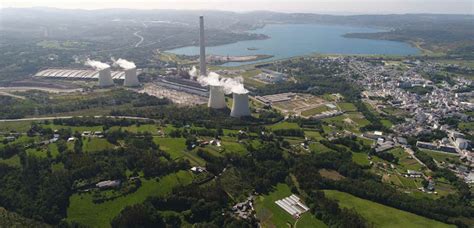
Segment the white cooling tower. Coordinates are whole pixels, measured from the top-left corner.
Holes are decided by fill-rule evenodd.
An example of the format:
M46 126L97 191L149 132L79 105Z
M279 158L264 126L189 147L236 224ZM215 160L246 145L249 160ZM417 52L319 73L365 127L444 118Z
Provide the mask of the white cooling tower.
M106 87L113 86L114 84L113 80L111 76L111 70L110 68L106 68L99 71L99 86L102 87Z
M139 85L139 82L137 77L136 68L129 68L131 69L126 69L125 72L124 86L130 87L134 87Z
M222 109L227 107L226 105L224 91L222 86L220 86L210 85L210 92L209 96L208 107L215 109Z
M231 113L230 115L233 117L239 117L246 116L250 116L249 102L248 95L247 93L240 93L242 94L237 93L233 93L233 103Z

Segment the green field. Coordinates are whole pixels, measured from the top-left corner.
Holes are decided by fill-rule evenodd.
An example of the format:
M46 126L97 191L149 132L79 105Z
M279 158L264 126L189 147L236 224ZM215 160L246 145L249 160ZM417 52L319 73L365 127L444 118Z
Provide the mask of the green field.
M33 121L15 121L13 122L1 122L0 125L0 131L3 132L12 132L10 131L19 132L25 132L29 130Z
M288 227L288 224L294 225L296 221L296 227L327 227L326 225L312 215L308 213L302 215L298 222L289 214L277 205L275 201L286 197L292 194L288 185L284 184L278 184L273 192L267 195L263 195L259 196L256 200L256 206L257 216L260 220L262 227Z
M21 167L20 158L18 155L15 155L7 159L4 159L0 158L0 162L1 164L5 164L13 167Z
M301 115L306 116L312 116L317 114L321 114L323 112L331 110L330 108L329 108L325 105L320 105L320 106L301 112Z
M462 122L458 124L458 128L463 131L474 131L474 122Z
M273 130L284 129L300 129L300 128L297 123L292 123L284 121L275 124L268 127Z
M356 164L363 165L369 165L370 163L369 158L368 160L368 155L365 153L358 153L352 152L352 159Z
M201 166L205 164L205 161L196 154L196 151L190 151L186 150L185 139L183 138L168 138L154 137L154 142L159 145L162 150L170 154L171 158L173 159L184 158L188 160L194 165L201 165Z
M87 138L83 139L83 151L88 152L96 152L109 149L113 149L115 146L107 141L106 139L98 138L94 138L90 137L92 138Z
M422 151L423 151L429 155L437 161L440 162L446 162L448 158L449 159L458 160L459 156L456 155L458 154L452 154L440 152L428 150L422 149Z
M103 131L103 127L101 126L72 126L62 125L48 124L46 125L41 125L45 128L49 128L54 130L63 129L71 129L73 133L74 132L78 131L77 132L81 133L84 131Z
M419 171L423 170L422 169L422 165L418 163L415 159L409 157L411 156L406 152L405 152L403 148L398 147L387 151L389 152L399 159L399 165L396 167L401 169L400 172L406 172L407 169Z
M92 200L92 193L73 194L70 199L70 204L67 213L67 221L75 221L91 227L110 227L110 221L126 206L143 202L147 197L164 195L170 193L173 187L180 185L186 185L192 182L192 177L190 173L186 171L180 171L180 172L162 177L159 181L142 179L142 186L135 192L119 198L99 204L94 204Z
M325 190L324 192L328 198L334 199L339 201L339 205L346 208L353 208L376 227L413 227L428 227L432 228L439 227L455 227L430 219L390 207L370 201L356 197L352 195L334 190Z
M322 144L318 142L314 142L309 145L309 149L310 148L312 152L317 153L321 153L333 151Z
M349 112L353 112L357 111L357 109L354 104L350 103L341 102L343 103L338 103L337 105L342 111Z
M124 131L128 131L133 133L137 133L142 132L140 133L148 132L152 134L156 134L158 130L157 126L153 124L143 124L141 125L133 125L125 127L121 127L115 126L111 128L111 130L120 129L121 129Z

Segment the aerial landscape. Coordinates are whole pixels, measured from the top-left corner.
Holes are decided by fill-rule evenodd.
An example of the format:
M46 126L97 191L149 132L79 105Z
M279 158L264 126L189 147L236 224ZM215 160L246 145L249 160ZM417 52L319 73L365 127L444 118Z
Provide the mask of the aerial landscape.
M385 5L368 0L305 1L229 0L203 1L142 1L138 7L131 0L103 1L28 1L6 0L0 7L0 227L262 227L266 228L373 227L474 227L474 2L467 0L452 1L390 0Z

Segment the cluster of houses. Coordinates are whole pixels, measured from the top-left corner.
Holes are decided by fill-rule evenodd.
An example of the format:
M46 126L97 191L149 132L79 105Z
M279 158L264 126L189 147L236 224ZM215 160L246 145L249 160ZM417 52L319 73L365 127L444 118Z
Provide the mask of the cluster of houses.
M233 213L238 217L244 219L248 219L252 216L254 215L254 211L255 211L253 204L254 196L252 195L253 196L249 196L245 201L237 203L232 208Z

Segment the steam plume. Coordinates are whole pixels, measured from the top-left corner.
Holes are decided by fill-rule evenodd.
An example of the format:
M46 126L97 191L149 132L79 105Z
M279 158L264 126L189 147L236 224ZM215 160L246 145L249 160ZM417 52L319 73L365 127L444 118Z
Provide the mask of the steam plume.
M122 68L127 70L128 69L136 68L136 67L135 63L124 59L119 58L118 60L114 61L114 64L120 66Z
M90 66L97 70L100 70L105 69L110 67L111 66L105 63L103 63L99 61L87 59L87 62L86 60L85 65Z
M192 78L196 78L198 77L198 73L196 68L194 65L191 70L188 72L191 77Z
M206 76L202 76L198 77L197 81L203 86L222 86L224 90L225 93L228 94L233 93L244 94L249 92L248 90L244 88L243 81L244 80L242 77L228 78L221 78L220 75L214 72L210 72L206 78Z

